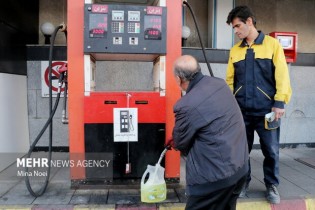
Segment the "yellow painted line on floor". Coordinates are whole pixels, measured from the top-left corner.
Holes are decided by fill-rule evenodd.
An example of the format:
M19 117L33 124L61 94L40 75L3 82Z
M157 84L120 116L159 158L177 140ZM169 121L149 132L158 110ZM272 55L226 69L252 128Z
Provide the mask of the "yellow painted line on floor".
M237 205L236 210L271 210L271 208L270 204L266 201L250 201L242 202L243 201L237 203Z
M271 208L270 204L266 201L247 201L245 202L239 202L238 201L236 210L271 210ZM159 206L159 210L184 210L186 204L184 203L173 203L171 204L160 204ZM314 210L315 210L315 209L311 209Z
M315 210L315 198L306 198L305 200L306 206L306 210Z
M75 210L90 210L89 207L84 206L86 207L84 207L80 206L76 206L72 209Z
M184 210L186 205L185 203L173 203L169 204L159 204L159 210Z
M107 205L82 205L74 206L74 208L72 209L77 210L98 210L102 209L103 210L103 209L110 210L115 210L115 204L109 204Z
M0 205L0 210L31 210L32 208L32 206L29 206L25 205L27 206L23 205L25 206L10 205Z

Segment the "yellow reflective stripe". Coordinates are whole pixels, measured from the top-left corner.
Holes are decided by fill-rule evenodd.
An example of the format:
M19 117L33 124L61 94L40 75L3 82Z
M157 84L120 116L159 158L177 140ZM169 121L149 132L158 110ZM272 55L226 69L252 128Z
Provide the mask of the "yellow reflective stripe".
M234 96L239 92L242 87L241 85L236 91L235 90Z
M257 89L261 91L269 100L272 100L270 96L257 86Z

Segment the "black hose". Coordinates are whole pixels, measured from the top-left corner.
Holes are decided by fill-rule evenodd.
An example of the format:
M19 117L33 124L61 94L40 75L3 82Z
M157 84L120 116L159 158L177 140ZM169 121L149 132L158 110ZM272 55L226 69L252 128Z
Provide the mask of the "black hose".
M58 31L64 27L62 25L58 25L60 26L56 27L52 35L51 40L50 48L49 53L49 111L51 115L52 109L52 68L53 52L55 39ZM53 145L52 144L52 139L53 125L53 121L51 118L51 121L49 129L49 145ZM50 146L49 146L49 150L50 156L52 151L51 152L52 147Z
M52 153L51 151L52 145L50 140L49 146L48 165L47 175L46 177L44 186L37 192L34 192L34 191L31 186L30 183L28 175L28 167L25 168L26 174L25 181L27 188L31 195L35 196L33 197L38 197L42 195L45 191L48 185L50 174L50 169L51 169L50 165ZM47 128L51 123L54 115L57 109L59 103L60 97L60 90L57 94L57 96L56 101L48 120L47 119L46 123L30 147L29 152L28 150L27 158L30 158L32 153L34 150L36 145Z
M53 34L52 34L50 47L49 54L49 111L50 115L49 118L39 134L38 135L30 147L29 152L28 150L27 158L31 158L30 157L36 145L47 128L49 124L50 125L49 130L49 144L48 163L47 176L46 176L44 185L38 192L34 192L30 184L30 181L28 175L28 167L25 168L26 174L25 180L26 186L31 195L35 196L33 197L38 197L44 194L48 185L50 175L52 151L52 131L53 127L52 126L53 120L52 120L58 106L59 101L60 97L60 93L61 89L60 85L62 81L63 77L61 74L59 80L59 85L56 102L55 103L54 108L52 108L52 69L53 49L55 40L57 32L64 27L61 25L57 27L56 27Z
M191 7L187 1L184 1L183 4L187 6L193 18L197 31L201 46L205 60L206 63L210 74L213 78L214 75L213 72L209 63L207 59L205 50L201 37L198 24L197 23L195 15Z

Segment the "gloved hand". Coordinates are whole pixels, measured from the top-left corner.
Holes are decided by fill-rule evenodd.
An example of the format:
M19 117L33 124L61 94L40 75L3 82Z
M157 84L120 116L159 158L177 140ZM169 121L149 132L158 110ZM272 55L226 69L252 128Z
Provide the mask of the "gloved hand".
M174 149L174 140L171 138L167 140L165 146L167 149L171 150L172 146Z

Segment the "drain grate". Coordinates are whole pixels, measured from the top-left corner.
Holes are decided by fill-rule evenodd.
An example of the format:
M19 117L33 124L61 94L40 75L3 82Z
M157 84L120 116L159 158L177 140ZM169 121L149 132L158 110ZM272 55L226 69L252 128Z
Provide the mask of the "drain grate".
M297 161L310 167L315 169L315 158L297 158L299 159L294 159Z

